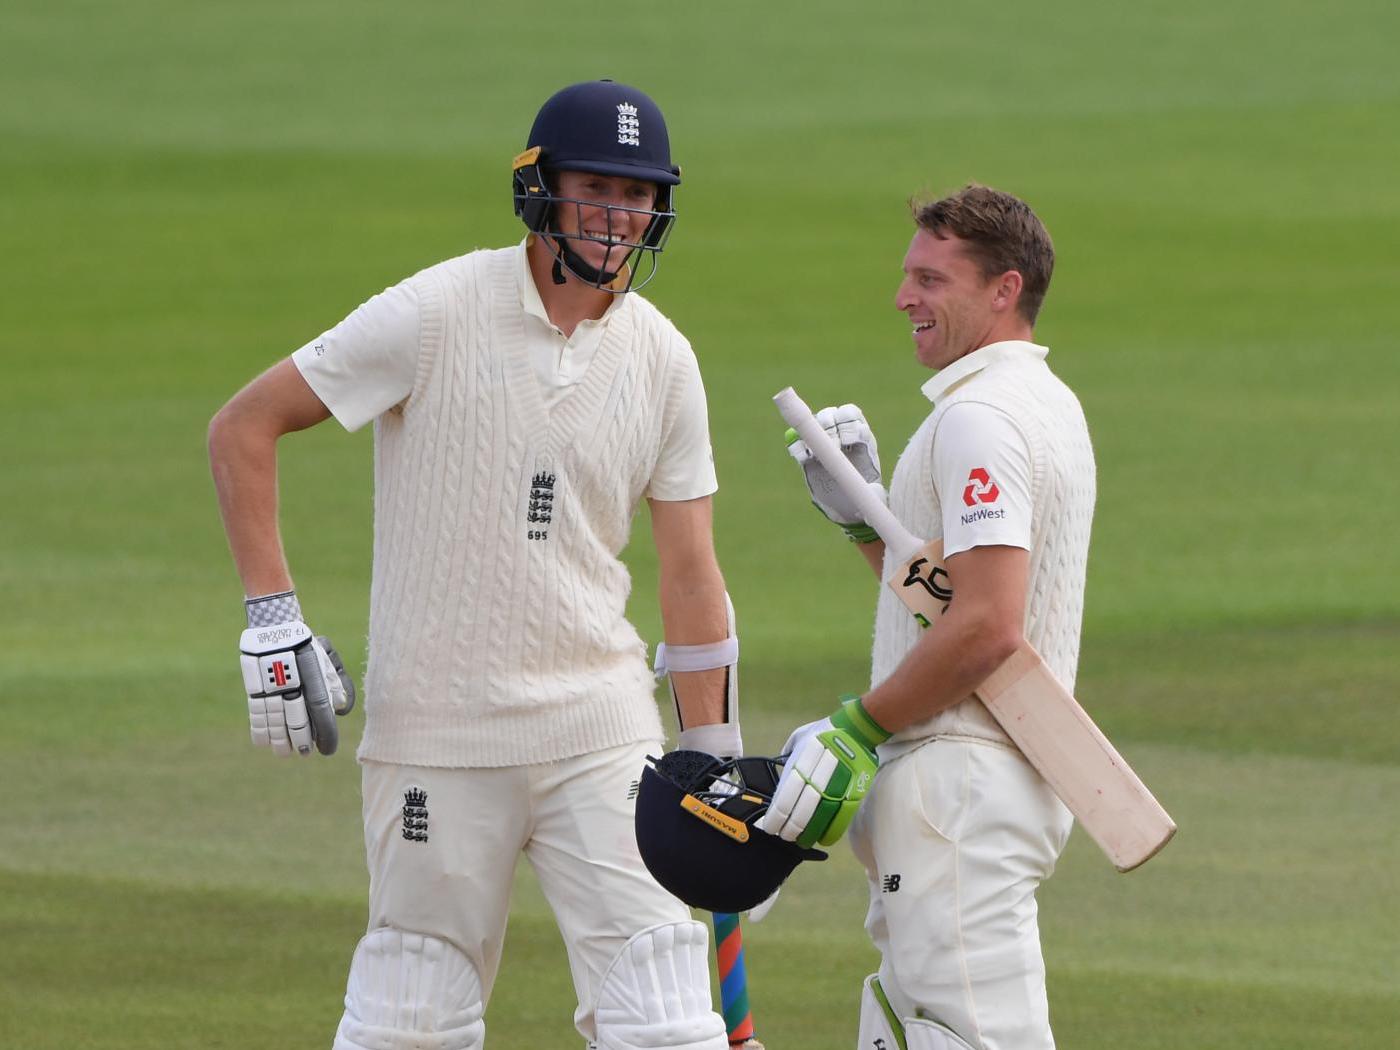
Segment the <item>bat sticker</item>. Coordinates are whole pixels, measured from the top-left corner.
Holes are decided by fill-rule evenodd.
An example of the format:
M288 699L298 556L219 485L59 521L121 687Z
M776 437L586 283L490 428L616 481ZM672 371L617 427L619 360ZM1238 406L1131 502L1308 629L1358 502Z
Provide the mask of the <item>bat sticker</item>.
M919 558L908 565L908 574L901 584L906 588L916 584L923 587L931 596L946 605L953 599L953 589L947 584L948 574L944 568L932 563L926 558ZM922 574L924 567L933 565L926 579Z

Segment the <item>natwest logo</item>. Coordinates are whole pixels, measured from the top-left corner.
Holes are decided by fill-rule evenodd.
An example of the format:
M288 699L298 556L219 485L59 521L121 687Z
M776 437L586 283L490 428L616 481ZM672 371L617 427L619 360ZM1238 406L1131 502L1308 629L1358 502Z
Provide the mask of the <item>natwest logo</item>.
M973 469L969 475L969 482L964 490L963 501L969 507L975 507L978 503L987 504L994 503L999 497L1000 493L999 489L991 479L985 468L979 467Z

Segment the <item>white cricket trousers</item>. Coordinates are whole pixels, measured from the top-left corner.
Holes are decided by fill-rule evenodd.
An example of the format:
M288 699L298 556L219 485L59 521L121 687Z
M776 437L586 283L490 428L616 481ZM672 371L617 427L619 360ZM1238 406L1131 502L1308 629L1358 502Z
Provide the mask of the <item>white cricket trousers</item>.
M652 925L690 920L690 910L655 883L641 860L634 836L634 799L647 754L660 755L665 747L660 740L626 745L551 763L503 768L449 769L364 762L362 776L366 850L370 876L369 931L385 926L439 937L458 946L475 966L488 1001L499 964L517 855L524 851L561 929L578 1001L573 1021L586 1040L594 1037L593 1008L604 971L630 936Z
M964 738L937 737L883 765L849 832L853 850L866 869L871 898L865 927L882 957L879 977L892 1006L901 1018L921 1016L942 1022L977 1050L1052 1050L1054 1042L1050 1027L1035 896L1039 884L1050 875L1072 828L1072 816L1020 753L1010 747Z

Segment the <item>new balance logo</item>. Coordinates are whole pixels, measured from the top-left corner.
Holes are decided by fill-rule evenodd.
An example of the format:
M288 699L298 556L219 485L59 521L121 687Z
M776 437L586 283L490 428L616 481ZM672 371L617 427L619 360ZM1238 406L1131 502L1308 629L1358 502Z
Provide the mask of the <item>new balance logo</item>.
M901 877L898 873L884 876L882 883L882 892L887 893L893 893L898 891L900 885Z
M635 800L639 793L640 780L634 780L630 783L627 795L627 800Z
M404 793L402 837L406 840L426 843L429 837L428 832L429 816L427 806L427 794L422 789L415 787Z

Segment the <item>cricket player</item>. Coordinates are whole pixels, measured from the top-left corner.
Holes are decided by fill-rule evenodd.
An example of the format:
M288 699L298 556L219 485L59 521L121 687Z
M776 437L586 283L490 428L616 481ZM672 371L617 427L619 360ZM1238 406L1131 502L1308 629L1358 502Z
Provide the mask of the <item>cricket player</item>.
M335 1050L477 1050L484 1045L484 1013L498 969L517 854L529 858L562 932L578 1000L574 1025L592 1048L726 1050L725 1024L710 1004L706 930L643 867L633 835L633 801L648 752L660 754L664 739L643 642L623 615L631 581L620 559L635 508L647 500L658 557L666 668L682 725L680 746L729 757L743 753L736 713L737 634L711 539L711 495L716 489L703 387L691 345L636 289L651 278L674 219L673 188L680 183L661 110L643 91L609 80L567 86L544 103L512 171L514 202L529 233L518 246L473 252L430 267L377 295L237 393L210 424L210 458L229 541L245 589L248 626L240 644L254 742L290 757L335 749L335 716L349 705L334 649L307 627L277 533L276 440L333 416L349 431L373 422L375 439L374 537L364 735L359 747L370 893L368 930L353 954Z
M1095 462L1078 399L1047 367L1047 348L1034 342L1033 327L1051 278L1054 250L1044 226L1027 205L1009 194L973 184L946 198L912 205L916 229L906 254L895 305L909 317L917 360L937 374L922 387L933 408L897 461L888 496L891 510L915 536L942 540L952 601L933 628L924 632L891 588L880 588L872 663L872 689L847 699L831 717L796 729L783 752L791 754L771 807L759 827L803 843L851 818L851 842L868 875L870 898L866 927L882 958L863 992L860 1045L929 1050L1041 1050L1053 1047L1037 923L1036 889L1051 873L1071 829L1071 815L971 692L1026 639L1037 648L1061 682L1072 689L1078 657L1087 554L1095 495ZM883 579L885 548L801 441L789 447L804 471L814 503L845 531ZM881 483L877 444L858 408L845 404L817 414L870 484ZM830 803L834 784L878 760L878 771L865 799Z

